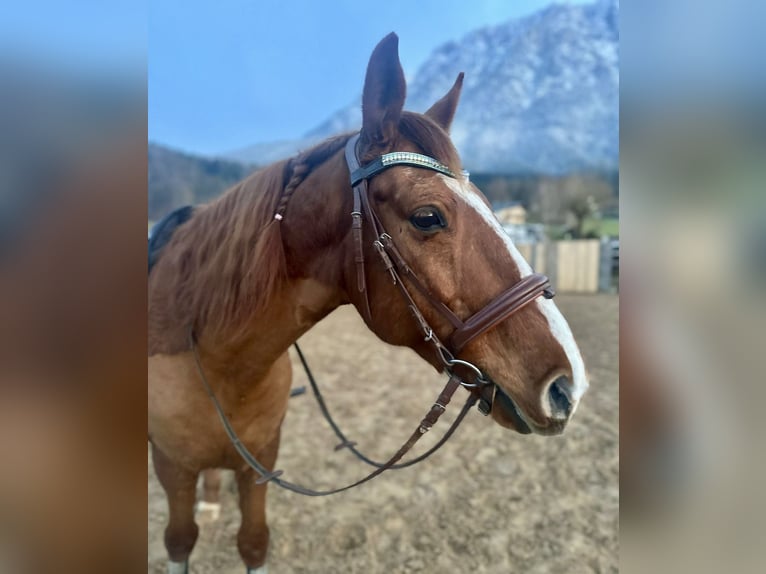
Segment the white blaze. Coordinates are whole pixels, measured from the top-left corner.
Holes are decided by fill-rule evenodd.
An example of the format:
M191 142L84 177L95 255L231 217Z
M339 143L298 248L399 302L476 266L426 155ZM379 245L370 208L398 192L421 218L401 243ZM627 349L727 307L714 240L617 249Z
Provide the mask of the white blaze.
M548 323L551 333L564 350L570 364L573 378L570 393L574 412L579 400L588 388L588 384L583 360L568 323L552 300L538 297L535 302ZM534 273L531 267L522 256L504 230L492 211L465 181L461 179L454 179L440 174L438 175L449 189L479 214L501 239L519 270L522 278Z

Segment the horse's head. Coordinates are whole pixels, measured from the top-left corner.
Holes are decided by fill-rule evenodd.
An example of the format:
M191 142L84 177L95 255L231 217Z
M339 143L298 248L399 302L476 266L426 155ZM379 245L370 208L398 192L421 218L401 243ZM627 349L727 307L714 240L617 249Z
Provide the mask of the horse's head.
M389 152L413 152L430 156L449 169L455 177L430 169L401 165L380 172L368 180L368 202L399 253L416 274L425 289L413 287L411 278L404 274L404 282L428 324L442 341L448 342L455 329L434 301L441 302L462 321L473 315L501 293L533 272L501 227L484 196L461 172L460 160L448 134L462 88L462 73L447 94L422 115L402 111L406 88L398 54L398 38L392 33L375 48L368 66L363 95L363 125L356 152L362 166ZM477 365L498 387L491 415L501 425L525 433L556 434L563 430L588 385L581 356L569 327L553 301L538 297L467 343L457 357ZM396 288L369 239L372 231L365 227L366 296L351 288L350 297L363 316L367 315L365 298L369 299L370 314L366 318L371 330L390 343L409 346L438 368L444 367L431 342L424 340L422 325L415 321L406 297ZM356 271L348 282L356 286Z

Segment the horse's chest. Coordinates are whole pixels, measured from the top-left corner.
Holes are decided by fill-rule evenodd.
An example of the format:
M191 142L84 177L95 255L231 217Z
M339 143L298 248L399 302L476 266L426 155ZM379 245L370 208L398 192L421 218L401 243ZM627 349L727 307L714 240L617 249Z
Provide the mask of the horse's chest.
M233 448L210 398L205 392L193 362L185 355L164 356L158 355L149 358L149 433L152 443L179 464L191 469L198 469L214 467L231 467L239 463L239 456ZM269 386L270 393L255 392L240 394L224 393L219 398L226 414L242 442L255 453L274 437L286 410L286 396L282 400L282 385ZM289 393L289 380L286 389Z

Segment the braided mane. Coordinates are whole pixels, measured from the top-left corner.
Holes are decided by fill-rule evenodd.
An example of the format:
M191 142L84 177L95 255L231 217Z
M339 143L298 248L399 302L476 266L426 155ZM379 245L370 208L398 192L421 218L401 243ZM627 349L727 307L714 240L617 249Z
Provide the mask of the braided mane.
M344 147L350 138L352 134L343 134L329 139L314 147L297 155L289 160L291 176L282 193L275 209L275 215L283 216L292 195L295 190L313 170L326 161Z

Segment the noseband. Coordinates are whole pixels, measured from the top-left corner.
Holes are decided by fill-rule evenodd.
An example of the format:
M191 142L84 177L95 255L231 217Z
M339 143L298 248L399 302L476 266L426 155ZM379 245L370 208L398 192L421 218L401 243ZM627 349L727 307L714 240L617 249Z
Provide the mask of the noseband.
M549 299L554 296L549 279L544 275L535 273L527 276L498 295L469 318L462 320L446 305L434 296L404 259L382 224L369 199L368 181L381 172L398 165L412 166L435 171L451 178L457 178L450 169L435 159L418 153L396 152L385 154L361 168L357 154L357 147L360 135L356 134L347 143L345 152L353 193L352 234L357 272L357 287L363 302L362 309L370 325L372 318L368 292L366 285L363 234L363 217L367 222L375 238L373 245L393 283L398 288L425 337L433 346L445 370L458 379L461 385L480 394L478 410L487 416L491 410L495 386L476 365L458 358L460 353L469 342L492 328L541 295ZM403 276L453 328L445 344L439 339L405 284Z
M345 151L353 193L352 229L358 290L362 298L364 318L371 324L372 316L366 283L363 221L367 221L374 236L373 247L407 303L426 340L431 343L449 378L445 386L414 432L392 457L382 464L362 455L345 436L331 418L300 348L296 347L322 411L341 442L337 448L348 447L359 459L377 468L363 478L343 487L321 491L304 487L280 478L282 470L272 471L260 463L239 439L207 379L200 359L195 332L189 331L189 343L203 386L211 399L232 445L246 463L260 475L257 484L272 482L283 488L308 496L324 496L341 492L365 483L387 470L407 467L423 460L440 448L456 430L472 406L478 402L478 409L485 415L490 414L496 386L475 364L459 358L459 354L470 341L491 329L539 296L554 297L548 278L540 274L531 274L498 295L473 315L463 320L432 294L404 259L383 226L368 197L368 181L381 172L399 164L432 170L452 178L457 177L450 169L435 159L421 154L406 152L385 153L362 168L358 160L356 148L359 138L359 133L348 141ZM415 444L441 417L455 392L461 386L469 390L469 396L457 417L441 439L426 452L405 462L399 462ZM404 282L403 278L424 296L428 303L454 327L445 346L428 322ZM274 219L281 221L284 217L278 212Z

